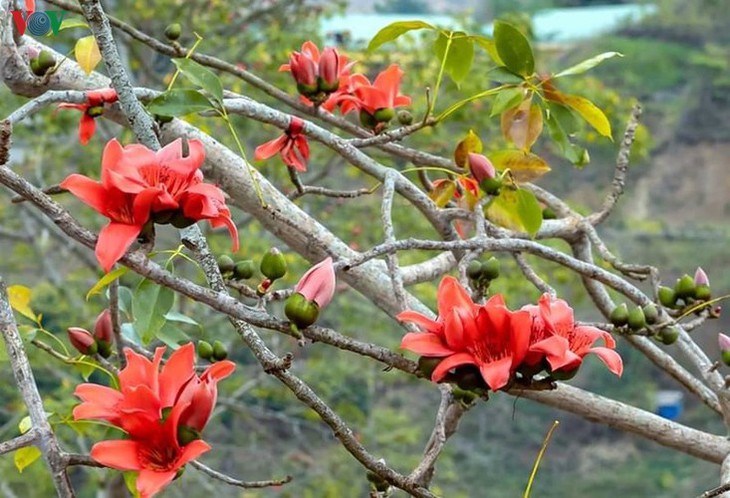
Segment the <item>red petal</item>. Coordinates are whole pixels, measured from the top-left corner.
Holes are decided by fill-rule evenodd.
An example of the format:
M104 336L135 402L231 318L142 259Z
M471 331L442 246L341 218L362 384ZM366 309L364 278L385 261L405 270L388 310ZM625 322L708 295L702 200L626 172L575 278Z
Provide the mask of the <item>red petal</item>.
M512 358L508 356L498 360L484 364L478 365L481 375L489 387L495 392L505 386L508 382L512 373Z
M391 64L388 68L380 73L376 78L372 85L385 92L387 99L387 104L381 107L393 107L396 96L398 95L401 79L404 73L396 64Z
M539 341L529 347L530 353L539 353L544 355L550 366L554 370L560 369L569 363L573 361L573 357L568 355L571 353L567 339L558 335L554 335Z
M236 366L234 362L226 360L222 361L219 361L208 367L201 376L201 379L206 380L204 379L208 378L212 379L217 382L226 378L235 371Z
M446 316L452 308L464 308L470 311L474 307L474 303L468 293L461 285L457 279L451 276L445 276L440 282L437 294L438 298L438 306L439 316Z
M87 114L83 114L80 120L79 131L79 140L82 145L86 145L94 135L96 124L95 119Z
M109 272L114 264L120 259L135 240L141 231L142 226L123 224L112 221L100 231L96 246L95 253L98 260L105 272Z
M511 346L513 358L513 364L515 367L522 362L530 346L532 321L532 317L527 311L518 311L516 312L511 312L510 324L511 330Z
M201 440L195 440L183 447L182 454L176 462L176 466L181 467L187 463L198 458L202 454L210 450L211 448L208 444Z
M603 362L611 372L620 377L623 372L623 364L622 359L618 353L612 349L601 347L597 347L590 349L590 352L597 355Z
M179 393L183 387L195 374L195 351L192 343L188 343L174 352L163 367L159 377L160 387L160 401L162 407L168 407L173 405Z
M155 154L160 164L166 166L183 175L189 175L201 167L205 159L205 151L203 143L199 140L188 140L188 156L182 157L182 139L178 138L164 147Z
M99 183L83 175L77 174L72 174L60 183L60 187L69 191L83 202L91 207L103 215L107 217L107 190Z
M259 160L267 159L274 156L282 150L286 144L289 139L288 135L283 135L275 139L267 142L258 146L255 150L254 159Z
M434 382L438 382L443 379L450 370L459 366L469 364L477 365L478 363L476 359L469 353L465 353L456 353L446 358L437 365L432 374L431 380Z
M416 325L426 332L439 335L442 333L443 324L435 321L415 311L408 310L397 314L396 319L402 322L408 322Z
M400 347L411 351L422 356L439 357L451 355L455 353L444 344L440 337L427 333L407 333L403 338Z
M116 469L126 471L140 470L142 467L138 457L141 445L138 442L130 440L112 440L96 443L92 448L90 454L93 459L105 466Z
M140 495L140 498L150 498L171 483L177 473L177 469L166 471L158 471L147 469L142 469L139 473L136 483L136 488Z

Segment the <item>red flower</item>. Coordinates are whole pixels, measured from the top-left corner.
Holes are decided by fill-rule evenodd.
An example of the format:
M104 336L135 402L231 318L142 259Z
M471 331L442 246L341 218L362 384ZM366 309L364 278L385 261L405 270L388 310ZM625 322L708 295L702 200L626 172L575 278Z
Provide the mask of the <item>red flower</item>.
M87 104L73 104L65 103L59 104L58 108L70 108L80 110L83 114L80 121L79 130L79 140L81 144L86 145L93 136L95 132L95 119L103 114L103 107L105 103L115 103L118 97L115 90L111 88L106 89L96 90L86 92Z
M301 52L292 52L289 64L283 64L278 70L283 71L289 71L296 82L303 101L317 105L321 105L327 110L331 112L336 104L331 95L348 86L351 68L354 62L348 63L348 57L339 53L335 48L327 47L321 53L313 42L307 41L302 44Z
M437 382L443 379L451 369L464 365L476 365L489 388L495 391L506 386L527 352L529 342L531 316L525 311L512 312L508 310L501 295L495 295L484 305L475 304L466 291L453 276L443 277L438 290L438 318L434 321L416 312L406 311L398 315L399 320L414 323L423 329L424 333L408 333L404 337L400 346L423 356L444 358L433 371L432 380Z
M593 327L575 325L572 308L564 300L551 298L550 294L545 294L540 298L538 306L532 305L525 306L521 309L529 312L533 319L529 351L524 362L529 365L537 365L545 358L552 371L571 372L579 367L584 356L589 353L596 354L605 364L612 373L621 376L623 369L622 359L615 350L615 341L609 333ZM602 338L606 347L592 347L595 342Z
M83 401L73 411L74 419L103 419L127 432L129 439L125 440L99 442L92 447L91 456L100 463L116 469L138 471L137 489L143 497L150 497L159 491L173 479L180 468L209 449L206 443L198 439L212 412L217 396L217 382L231 374L236 365L229 361L216 362L198 377L195 372L193 344L188 343L173 353L160 371L160 365L165 348L157 348L152 361L126 348L127 365L119 374L120 390L93 384L80 384L73 393Z
M227 226L233 240L233 251L238 251L238 239L237 228L233 223L222 192L218 187L203 183L203 176L199 169L205 158L203 144L197 140L189 140L189 154L184 158L182 154L182 141L178 139L157 152L137 144L122 147L117 140L111 140L104 149L100 184L80 174L72 174L61 183L61 187L70 191L84 202L112 220L100 233L96 248L97 257L106 272L123 255L154 214L154 221L168 222L178 227L186 226L200 220L209 220L213 227Z
M289 126L283 135L275 139L258 146L255 151L255 160L262 160L267 159L279 153L287 166L303 172L306 171L306 164L310 155L309 145L307 139L302 133L304 126L304 121L292 115Z
M396 107L407 106L411 104L411 98L407 96L399 95L399 89L401 80L404 73L396 64L391 64L388 68L380 73L376 78L372 84L365 77L354 89L355 96L360 100L360 108L374 115L379 109L391 109Z

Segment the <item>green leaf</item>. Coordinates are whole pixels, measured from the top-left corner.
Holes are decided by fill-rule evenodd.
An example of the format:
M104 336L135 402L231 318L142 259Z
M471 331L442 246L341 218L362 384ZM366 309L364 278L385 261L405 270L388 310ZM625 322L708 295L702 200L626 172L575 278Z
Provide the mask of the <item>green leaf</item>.
M505 88L504 86L498 87L483 91L455 103L441 113L436 119L438 121L442 120L468 103L489 96L494 95Z
M525 78L514 73L510 71L507 67L500 66L490 70L487 74L488 78L491 80L501 84L519 84L524 82Z
M623 54L616 52L606 52L583 61L554 75L553 78L557 78L565 76L581 74L595 67L608 59L615 57L623 57Z
M165 287L160 286L150 280L146 279L140 283L135 292L132 303L134 318L134 329L140 337L143 344L147 345L151 341L166 322L165 316L170 310L174 302L174 295L173 291Z
M18 325L18 331L20 332L22 340L27 343L33 340L36 336L39 329L36 327L29 325L24 324L22 325ZM40 321L40 314L37 321Z
M470 38L480 46L488 53L490 57L496 64L500 66L504 66L504 63L498 54L494 40L493 40L481 35L470 35Z
M210 110L215 108L208 99L197 90L189 89L173 89L158 96L147 105L147 109L152 113L164 116L172 116L176 117Z
M448 32L448 37L446 32L440 32L433 46L434 52L443 65L445 71L455 83L459 84L468 74L473 62L474 54L474 49L472 40L463 32Z
M181 343L186 343L191 341L190 336L177 327L168 322L156 333L156 338L164 343L171 348L175 350L179 348Z
M524 98L525 93L523 87L509 87L511 88L506 88L498 93L493 103L490 117L497 115L520 104Z
M428 29L435 30L435 27L423 21L413 20L415 21L404 21L392 23L382 29L372 38L367 47L367 51L371 52L386 43L393 41L409 31L421 29Z
M139 473L137 472L128 471L123 473L124 481L127 488L131 495L135 498L140 498L140 495L136 487L137 478Z
M118 291L118 302L119 310L125 314L131 319L133 315L132 314L132 306L133 294L131 290L127 287L123 286L119 286Z
M558 118L559 114L555 112L555 108L562 108L564 113L570 114L570 112L562 106L555 104L551 104L546 115L546 122L551 138L558 146L563 154L570 162L579 167L585 166L590 160L588 153L585 149L572 143L569 137Z
M533 74L535 65L534 56L529 41L517 28L510 24L502 21L496 21L494 24L494 39L497 51L505 66L512 72L525 76L529 76Z
M84 28L89 29L88 24L80 19L76 18L67 18L62 21L60 26L58 30L59 32L66 29L80 28Z
M101 290L105 288L117 279L125 274L130 270L126 267L120 267L106 274L94 284L91 289L87 292L86 297L87 301L93 296L101 292Z
M14 462L16 467L20 473L34 462L39 459L42 455L41 450L34 446L27 446L19 449L15 451L14 456Z
M190 59L182 58L175 58L171 60L178 68L184 76L188 78L191 82L210 93L221 105L223 101L223 88L220 80L216 74L207 68L196 62Z
M165 319L169 321L188 324L193 325L199 328L202 328L198 322L192 318L176 311L170 311L165 315Z
M127 323L125 322L120 325L121 334L123 338L138 346L142 346L142 342L134 327L133 323Z
M587 99L579 96L571 95L562 95L562 103L574 110L589 124L600 134L612 140L612 135L610 122L601 109Z
M484 214L492 221L503 227L520 232L525 232L533 237L537 234L542 222L542 210L539 203L533 194L526 190L522 189L513 190L507 189L502 189L500 193L487 207Z
M75 370L77 370L83 379L88 382L89 378L99 367L95 365L89 360L82 363L75 363L73 366Z

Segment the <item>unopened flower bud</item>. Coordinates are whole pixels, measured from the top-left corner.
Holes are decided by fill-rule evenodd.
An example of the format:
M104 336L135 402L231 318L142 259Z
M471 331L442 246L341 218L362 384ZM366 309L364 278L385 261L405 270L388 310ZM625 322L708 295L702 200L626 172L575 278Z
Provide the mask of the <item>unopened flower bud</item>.
M651 303L643 307L643 313L648 324L653 324L657 322L659 317L659 313L657 308L655 304Z
M468 265L466 270L466 274L469 279L473 280L477 280L481 277L482 271L482 265L480 261L476 260L472 260Z
M362 126L369 129L374 129L378 125L378 121L376 120L374 116L364 109L359 111L359 119Z
M609 318L612 324L616 327L621 327L627 325L628 321L629 314L628 309L626 303L622 303L615 308L611 313Z
M483 155L469 152L468 157L468 165L472 176L480 183L485 180L490 179L494 179L496 176L496 169L488 158Z
M698 267L695 273L694 279L695 289L695 298L698 300L705 301L711 299L711 291L709 279L707 275L701 267Z
M646 326L646 320L642 308L638 307L632 308L628 315L628 326L634 331L638 331L642 329Z
M81 353L85 355L94 355L97 351L97 344L90 332L82 328L76 327L71 327L67 329L69 340L74 348Z
M694 279L686 274L679 279L678 279L675 285L674 290L677 297L685 300L689 298L694 297L695 293L695 288Z
M664 345L670 345L674 343L678 340L680 333L680 329L676 326L668 326L661 329L659 333L659 338Z
M263 257L260 264L260 270L263 275L272 281L276 280L284 276L287 272L287 266L285 258L279 249L275 248L271 248Z
M221 341L217 340L213 342L213 352L212 356L215 361L221 361L226 359L228 355L228 351L224 344Z
M395 110L392 108L381 108L376 110L373 116L376 122L382 123L386 123L391 121L395 116Z
M313 87L316 93L317 85L317 76L318 68L314 61L306 54L295 52L290 57L289 64L292 76L298 85L304 85L307 87Z
M35 59L36 61L35 68L33 64L33 59L31 59L31 68L34 74L38 76L43 76L52 68L56 65L55 59L52 53L46 50L41 50Z
M412 124L413 122L413 117L412 113L406 110L402 110L398 111L397 116L398 122L402 125L407 126Z
M549 207L545 207L542 211L542 216L543 220L557 219L557 215L553 209Z
M302 294L297 292L291 295L287 300L285 306L285 314L290 321L299 329L303 329L315 323L319 315L319 307L316 302L309 300Z
M718 342L721 353L721 357L724 364L730 366L730 337L724 334L720 333L718 335Z
M180 37L182 32L182 28L180 23L172 23L165 28L164 34L167 39L171 41L177 41Z
M97 341L101 341L111 343L114 337L113 332L112 319L110 309L104 309L96 318L94 330L94 337Z
M217 264L219 269L222 274L229 274L233 272L235 268L235 264L233 260L230 256L226 255L221 255L217 260Z
M499 277L500 273L500 262L496 257L492 256L486 262L482 263L481 268L481 273L484 278L488 280L493 280Z
M251 278L255 272L255 266L253 260L243 260L236 263L233 272L233 278L239 280L243 280Z
M694 277L694 282L695 286L705 285L708 286L710 285L709 279L705 271L699 266L696 270Z
M660 286L658 290L658 299L660 303L664 306L668 308L673 308L676 303L676 296L675 292L672 288L664 286Z
M321 310L329 304L333 297L336 283L336 278L332 258L329 257L311 268L304 274L295 287L295 292L303 295L307 300L315 302Z
M318 70L319 70L318 86L320 91L327 93L331 93L338 90L340 83L339 79L340 67L340 57L336 49L330 47L325 48L320 57Z
M213 347L209 342L202 340L198 342L198 346L197 350L198 356L202 359L211 361L213 357L214 352Z

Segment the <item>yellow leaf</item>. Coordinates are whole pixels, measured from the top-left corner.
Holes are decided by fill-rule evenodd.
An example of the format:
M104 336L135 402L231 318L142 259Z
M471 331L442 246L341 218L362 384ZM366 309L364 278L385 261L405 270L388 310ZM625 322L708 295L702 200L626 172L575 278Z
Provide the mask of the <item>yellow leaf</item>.
M525 152L521 150L503 150L490 154L489 157L496 169L500 171L510 170L515 181L519 183L530 182L538 179L551 170L548 164L540 157L532 153Z
M612 134L610 122L601 109L587 99L582 97L571 95L562 95L562 102L575 111L600 134L612 140Z
M18 471L22 473L24 469L30 465L39 458L42 454L38 448L34 446L27 446L29 447L24 447L17 450L14 455L14 462Z
M34 321L37 321L36 315L30 307L31 295L31 289L21 285L13 285L8 288L8 295L10 304L13 309L22 315Z
M458 143L454 153L454 158L456 165L462 168L466 168L469 153L481 153L483 149L483 145L479 137L470 129L466 137Z
M531 104L531 98L525 100L518 106L502 113L501 118L501 124L503 136L517 147L528 151L540 135L543 128L543 120L542 113L539 106Z
M92 35L78 39L74 51L76 59L79 65L87 74L91 73L101 60L101 55L95 39Z
M442 209L453 197L456 191L456 186L454 182L450 180L436 180L434 183L434 188L427 195Z
M120 267L104 275L101 279L97 281L91 289L87 293L86 298L87 302L93 295L100 293L103 289L109 285L115 280L119 278L128 272L128 268L124 267Z

